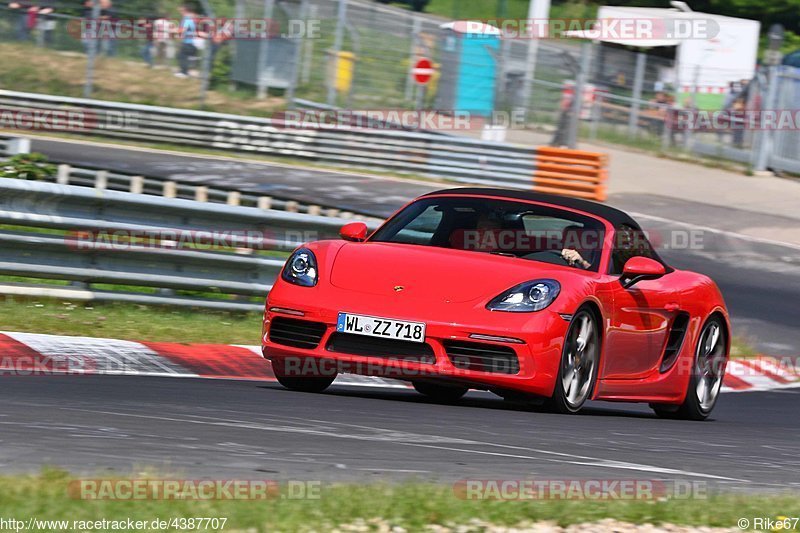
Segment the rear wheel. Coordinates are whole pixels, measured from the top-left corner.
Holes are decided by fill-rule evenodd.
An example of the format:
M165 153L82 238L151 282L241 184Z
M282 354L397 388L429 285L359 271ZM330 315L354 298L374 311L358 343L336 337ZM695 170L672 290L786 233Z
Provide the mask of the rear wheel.
M600 351L600 333L595 314L587 307L582 307L573 317L567 332L565 339L559 371L553 396L546 401L545 405L556 412L567 414L577 413L592 393L597 375L597 370Z
M437 401L449 402L456 401L466 394L469 388L462 386L427 382L423 381L414 381L412 384L416 391Z
M664 418L673 418L693 420L704 420L709 416L717 400L721 388L724 375L724 368L727 357L727 336L724 324L720 317L714 316L708 320L701 331L695 351L694 362L685 400L681 405L650 404L657 415Z
M319 393L328 388L337 376L337 372L321 372L320 361L316 359L295 359L291 360L281 359L273 359L272 364L273 372L278 382L289 390L301 392Z

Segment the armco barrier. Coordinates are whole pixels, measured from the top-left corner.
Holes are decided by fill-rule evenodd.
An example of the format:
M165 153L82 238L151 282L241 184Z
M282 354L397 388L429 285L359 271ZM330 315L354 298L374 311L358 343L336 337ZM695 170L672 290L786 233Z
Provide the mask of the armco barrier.
M538 156L544 149L433 133L384 129L346 129L322 127L287 127L283 123L269 119L199 111L0 90L0 105L4 110L24 112L32 110L51 111L78 110L87 118L85 126L79 133L113 139L192 146L249 153L262 153L317 161L340 166L349 166L448 179L457 182L515 188L546 187L549 191L567 195L586 197L592 182L580 179L582 170L562 165L558 170L540 169L540 164L553 165L550 160L541 161Z
M537 152L537 167L534 173L533 190L543 192L568 195L600 201L604 201L607 197L606 182L608 178L607 164L609 159L606 154L561 148L545 147L538 147Z
M22 137L15 137L3 135L0 135L0 157L13 156L18 154L29 153L30 149L30 143L29 139Z
M307 240L335 237L348 220L248 207L238 207L112 191L99 191L82 187L0 178L0 224L13 225L13 230L0 230L0 275L66 281L72 285L29 286L0 281L0 294L52 295L79 300L108 300L155 304L183 305L233 310L257 310L262 306L250 299L263 300L284 262L284 257L260 250L288 251Z

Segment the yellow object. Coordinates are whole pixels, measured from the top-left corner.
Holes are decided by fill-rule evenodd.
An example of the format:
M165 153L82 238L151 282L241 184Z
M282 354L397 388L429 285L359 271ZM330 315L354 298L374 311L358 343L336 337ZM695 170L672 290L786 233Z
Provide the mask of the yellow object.
M337 92L343 93L347 93L351 90L355 60L356 57L354 53L347 51L341 51L336 54L329 50L329 68L328 70L329 76L333 77L333 85Z

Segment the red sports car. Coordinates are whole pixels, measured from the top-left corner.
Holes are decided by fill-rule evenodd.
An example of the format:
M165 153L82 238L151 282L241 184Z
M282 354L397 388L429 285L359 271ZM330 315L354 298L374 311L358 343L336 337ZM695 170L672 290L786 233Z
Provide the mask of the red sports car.
M366 224L354 222L342 227L341 239L311 242L293 251L267 299L263 327L263 355L271 361L277 381L292 390L322 392L342 372L409 380L418 392L442 400L455 401L471 388L489 390L507 398L542 397L546 406L563 413L577 413L588 399L646 402L661 416L705 420L716 403L730 351L730 323L722 295L711 278L695 273L673 269L661 259L638 224L623 211L589 201L523 191L475 188L462 188L429 193L409 203L369 236Z

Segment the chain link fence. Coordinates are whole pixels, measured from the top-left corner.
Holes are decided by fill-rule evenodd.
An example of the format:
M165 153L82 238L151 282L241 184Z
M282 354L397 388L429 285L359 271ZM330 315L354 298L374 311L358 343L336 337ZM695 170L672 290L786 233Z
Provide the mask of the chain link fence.
M215 53L209 67L222 78L216 86L234 86L251 92L253 101L267 94L284 97L288 107L344 108L350 110L425 109L447 114L471 104L469 110L524 111L524 125L551 133L554 144L570 144L570 136L563 133L571 126L580 138L635 145L659 151L680 150L737 161L757 168L794 169L800 142L797 131L779 131L768 135L758 129L739 128L734 118L728 126L680 128L678 119L708 101L703 87L674 87L676 61L670 47L640 51L622 46L557 39L535 41L511 38L471 42L442 25L449 20L364 0L309 0L238 0L222 14L244 20L270 19L279 31L269 39L231 39L217 46L206 47L204 53ZM33 20L21 9L0 8L0 41L19 42L56 51L84 54L87 46L74 31L81 18L56 12ZM782 69L771 79L761 72L746 86L739 85L715 96L725 108L737 110L797 109L800 78L792 69ZM144 43L136 40L100 40L99 53L140 61ZM435 70L431 81L423 86L413 81L412 71L418 58L430 58ZM153 17L155 13L129 13L117 9L114 16L125 18ZM472 98L467 105L457 95L468 90ZM580 103L575 121L575 98ZM576 85L582 85L582 94L576 95Z

